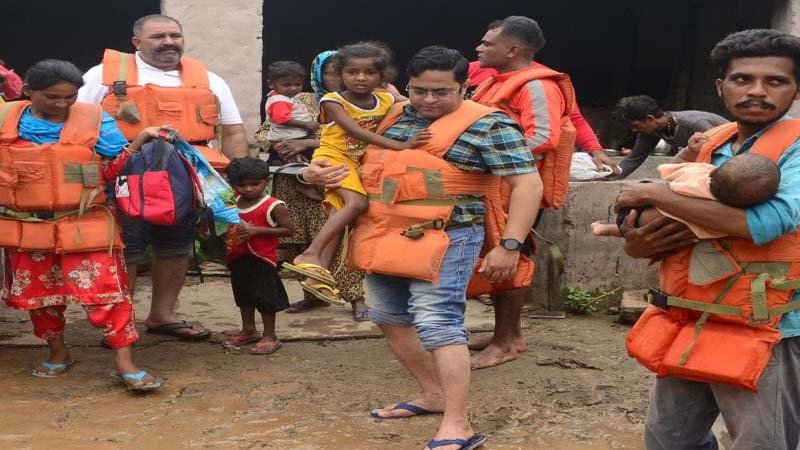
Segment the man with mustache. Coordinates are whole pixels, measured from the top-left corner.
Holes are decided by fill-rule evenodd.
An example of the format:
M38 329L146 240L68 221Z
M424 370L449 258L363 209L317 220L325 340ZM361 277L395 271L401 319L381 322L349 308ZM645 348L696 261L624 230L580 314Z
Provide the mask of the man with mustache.
M797 290L800 267L800 123L785 116L794 102L800 98L800 38L773 30L746 30L726 36L710 53L722 77L716 81L717 92L736 123L718 127L705 133L707 142L692 158L718 167L739 154L759 154L777 162L781 175L778 191L771 199L743 210L710 200L681 196L662 183L635 184L621 190L614 209L653 206L683 220L696 223L728 237L700 242L683 224L662 216L638 226L638 212L632 211L621 227L627 252L631 257L661 260L660 291L651 291L652 303L625 340L629 354L658 375L653 387L644 431L647 450L718 449L717 441L709 429L721 413L733 441L731 449L795 450L800 440L800 304Z
M158 14L141 17L134 24L132 42L137 51L134 55L106 49L102 63L84 74L84 86L79 90L78 101L103 105L104 109L115 118L120 129L130 141L143 127L169 125L175 127L182 137L201 149L213 165L226 163L220 151L229 159L247 156L247 144L244 126L229 87L220 77L208 71L200 61L183 56L184 37L180 23L174 18ZM153 284L151 308L145 323L148 332L169 335L189 340L207 339L211 332L197 324L178 320L175 314L175 305L184 282L189 258L195 238L195 226L189 223L170 226L152 226L143 221L120 216L125 244L125 255L132 293L136 280L138 263L142 260L148 243L152 246L153 260L151 269ZM208 149L209 142L218 137L218 130L222 136L217 149Z
M616 107L615 113L626 122L629 129L636 133L636 140L630 154L618 164L621 170L620 178L625 178L641 166L662 139L673 147L674 151L686 147L689 139L695 132L703 132L729 121L714 113L694 110L680 111L663 111L656 101L647 95L640 95L621 98Z

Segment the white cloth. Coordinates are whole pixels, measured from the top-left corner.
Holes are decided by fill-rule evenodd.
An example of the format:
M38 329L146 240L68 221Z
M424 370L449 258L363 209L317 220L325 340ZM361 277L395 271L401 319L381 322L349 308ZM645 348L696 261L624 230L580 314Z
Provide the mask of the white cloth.
M309 136L309 131L303 128L287 125L274 123L269 113L271 107L274 103L281 102L287 102L292 104L291 119L307 122L311 122L313 119L305 104L297 99L297 97L292 98L282 95L274 93L269 93L265 107L267 114L267 119L270 124L270 129L267 135L267 140L272 141L279 141L303 138Z
M221 125L235 125L243 123L236 104L229 87L223 79L209 71L208 74L210 90L218 97L220 104L220 112L219 119ZM138 85L152 84L164 87L178 87L182 85L179 70L169 71L163 71L144 62L136 51L135 57L138 73ZM77 101L100 105L105 96L110 92L111 88L103 85L103 65L99 64L86 72L83 77L84 85L79 89Z

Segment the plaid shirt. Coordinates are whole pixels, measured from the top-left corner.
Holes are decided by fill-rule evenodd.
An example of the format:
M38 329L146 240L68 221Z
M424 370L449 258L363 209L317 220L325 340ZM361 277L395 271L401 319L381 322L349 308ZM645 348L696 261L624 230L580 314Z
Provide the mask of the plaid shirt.
M470 126L444 155L444 160L461 170L472 172L490 173L500 176L510 176L537 172L533 157L516 123L504 113L496 112L483 117ZM399 121L383 133L385 137L395 140L404 141L417 132L430 125L432 120L421 117L409 104L405 109L405 114ZM482 202L456 205L450 220L459 223L466 223L478 217L484 216L486 212Z

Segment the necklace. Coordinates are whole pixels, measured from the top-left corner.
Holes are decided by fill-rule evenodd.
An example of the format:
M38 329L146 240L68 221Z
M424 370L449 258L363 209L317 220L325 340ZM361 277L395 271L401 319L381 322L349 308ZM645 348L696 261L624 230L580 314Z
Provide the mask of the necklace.
M672 114L667 113L667 122L668 120L667 126L663 133L665 137L669 139L674 139L675 135L677 124Z

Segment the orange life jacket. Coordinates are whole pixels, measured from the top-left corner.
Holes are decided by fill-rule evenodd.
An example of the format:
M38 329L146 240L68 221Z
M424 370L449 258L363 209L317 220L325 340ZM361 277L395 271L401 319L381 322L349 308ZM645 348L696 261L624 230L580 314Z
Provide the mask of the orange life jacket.
M487 173L468 172L458 169L443 159L444 155L463 132L479 119L498 110L465 100L457 110L433 122L430 126L433 138L421 148L396 151L368 146L361 168L361 179L369 198L369 209L357 221L350 238L348 254L348 265L367 272L399 276L434 282L438 282L441 263L450 241L445 230L455 205L482 200L486 208L484 248L493 248L499 242L507 217L500 193L501 178ZM402 118L404 104L395 104L376 130L380 134ZM529 273L518 272L519 276L529 278L534 268L531 261Z
M122 245L113 217L104 205L101 159L93 150L99 137L103 110L99 106L82 103L72 105L57 142L41 145L34 145L19 138L18 127L21 116L30 104L29 100L6 103L0 106L0 247L11 247L23 250L40 250L61 252L97 250Z
M198 143L197 147L215 168L224 169L230 161L219 150L208 147L207 142L218 137L219 126L219 100L209 88L208 72L202 62L193 58L183 56L180 61L179 69L182 87L164 87L151 84L138 86L138 72L135 55L106 49L103 58L103 84L112 89L102 100L103 109L115 118L120 129L125 137L131 142L146 127L168 125L175 127L183 138L191 143Z
M757 382L768 362L772 348L782 337L776 328L782 314L800 308L800 302L790 302L796 289L800 286L800 235L796 230L760 246L748 239L732 237L704 241L676 252L663 260L660 269L660 285L664 295L650 291L649 300L668 304L667 309L650 306L626 337L626 346L629 354L660 377L675 376L692 380L732 385L757 392ZM800 138L800 120L784 120L774 125L758 138L749 152L765 156L776 162L787 149ZM734 137L738 131L737 123L729 123L705 132L709 139L702 149L697 161L710 163L713 152Z
M565 101L565 107L561 117L559 142L553 151L535 155L539 171L544 187L542 203L542 207L558 208L564 203L568 191L570 170L575 143L576 131L569 116L575 101L574 89L568 75L541 67L531 67L518 73L502 82L498 82L495 77L490 77L481 84L473 95L471 99L482 104L501 109L512 117L516 122L521 123L520 115L509 107L509 103L518 92L530 81L544 79L550 79L556 82L560 89Z

